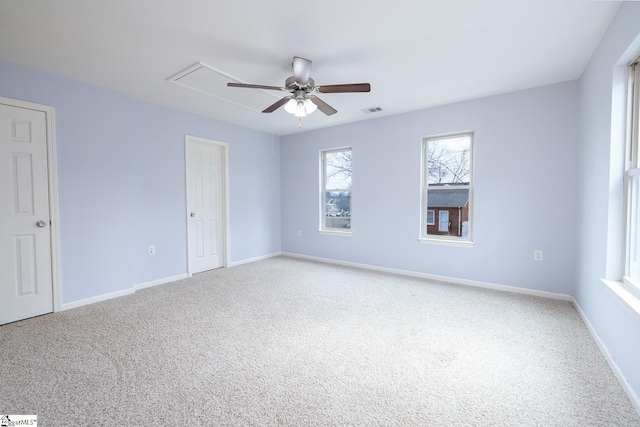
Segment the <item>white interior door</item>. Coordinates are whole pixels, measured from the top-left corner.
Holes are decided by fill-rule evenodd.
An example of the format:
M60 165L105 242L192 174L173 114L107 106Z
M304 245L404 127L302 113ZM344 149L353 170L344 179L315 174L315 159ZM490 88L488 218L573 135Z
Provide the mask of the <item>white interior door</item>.
M189 257L189 273L192 274L207 270L218 268L224 266L224 239L225 235L224 202L224 184L225 177L224 146L212 143L203 142L200 138L186 137L187 176L188 251Z
M44 112L0 104L0 300L2 304L0 311L0 325L53 311L53 294L51 264L51 245L48 186L46 117Z

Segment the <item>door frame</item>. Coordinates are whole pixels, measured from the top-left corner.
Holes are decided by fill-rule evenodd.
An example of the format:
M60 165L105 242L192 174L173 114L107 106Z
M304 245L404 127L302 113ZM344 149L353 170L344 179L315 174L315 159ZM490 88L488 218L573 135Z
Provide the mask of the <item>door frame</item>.
M207 144L221 147L223 160L222 163L222 204L222 228L222 247L224 253L222 257L223 263L222 267L225 268L229 266L230 246L229 229L230 231L229 220L229 169L228 165L229 161L229 144L224 142L204 138L185 134L185 216L187 224L187 272L190 278L192 274L190 261L191 257L189 239L191 228L189 217L188 193L189 175L189 170L187 149L190 142Z
M60 242L58 190L57 159L55 123L55 108L50 106L4 97L0 97L0 103L7 106L28 109L45 113L46 131L47 167L49 202L50 233L51 273L51 281L53 301L53 312L61 311L62 307L61 293Z

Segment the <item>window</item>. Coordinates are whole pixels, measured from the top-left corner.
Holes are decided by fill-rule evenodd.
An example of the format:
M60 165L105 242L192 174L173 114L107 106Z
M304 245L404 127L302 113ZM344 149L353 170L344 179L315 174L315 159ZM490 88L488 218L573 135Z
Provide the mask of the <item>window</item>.
M426 215L427 221L427 225L435 225L435 211L433 210L427 210L427 217Z
M629 95L630 99L629 106L627 162L625 174L625 193L626 206L625 213L626 217L625 238L625 256L623 281L637 290L640 289L640 209L640 155L639 138L640 114L640 55L631 62L629 73Z
M623 199L624 203L622 211L623 215L622 252L622 278L601 279L608 289L636 318L640 320L640 235L640 173L640 53L629 63L628 74L626 114L626 148L623 167L624 172L623 189ZM615 185L621 184L616 177ZM612 110L616 114L619 110Z
M423 138L421 213L421 241L425 243L434 243L464 246L472 246L472 149L473 133L468 133Z
M352 153L351 148L341 148L339 149L321 151L321 173L322 177L321 190L321 215L320 231L332 232L333 233L350 235L351 229L351 206L352 184L351 174L352 158Z

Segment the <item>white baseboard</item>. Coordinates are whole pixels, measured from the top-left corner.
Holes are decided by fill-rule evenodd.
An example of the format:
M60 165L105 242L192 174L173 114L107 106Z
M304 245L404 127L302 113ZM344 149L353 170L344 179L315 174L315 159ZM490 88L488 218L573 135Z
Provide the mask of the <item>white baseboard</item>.
M516 287L471 280L429 274L405 270L377 266L312 256L286 252L282 252L282 255L290 257L341 265L403 275L450 283L496 290L522 294L567 301L573 301L571 295L548 292Z
M164 284L175 281L184 279L190 276L186 273L179 275L147 282L142 283L134 285L134 290L139 290L159 285Z
M132 288L105 294L89 298L62 304L60 311L71 309L127 295L133 294L135 291L187 278L189 277L188 273L155 280L134 285ZM281 255L281 251L269 254L234 262L229 265L229 267L233 267L239 265L257 261Z
M238 261L231 262L228 266L229 267L233 267L244 264L262 260L282 255L284 253L280 252L276 252L272 253L260 256L242 260Z
M604 356L612 370L618 381L634 406L636 410L640 414L640 399L634 390L628 382L606 346L600 338L585 314L575 299L572 299L574 305L595 341L601 352Z
M132 294L136 291L134 290L136 289L130 288L124 290L113 292L75 301L69 303L65 303L61 305L61 311L76 308L83 306L119 297Z
M132 294L137 290L146 288L178 280L188 277L187 273L179 275L156 280L135 285L131 288L92 297L67 303L62 304L61 311L75 308L115 298Z

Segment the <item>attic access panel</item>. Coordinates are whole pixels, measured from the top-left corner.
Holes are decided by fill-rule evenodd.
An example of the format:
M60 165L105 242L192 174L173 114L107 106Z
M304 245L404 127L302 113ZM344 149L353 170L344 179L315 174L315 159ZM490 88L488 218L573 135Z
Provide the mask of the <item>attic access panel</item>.
M178 85L204 94L251 110L257 112L261 112L265 107L274 103L274 101L282 97L269 92L257 89L240 91L233 88L227 87L227 83L231 81L239 83L246 83L239 79L201 62L199 62L169 78L168 81Z

